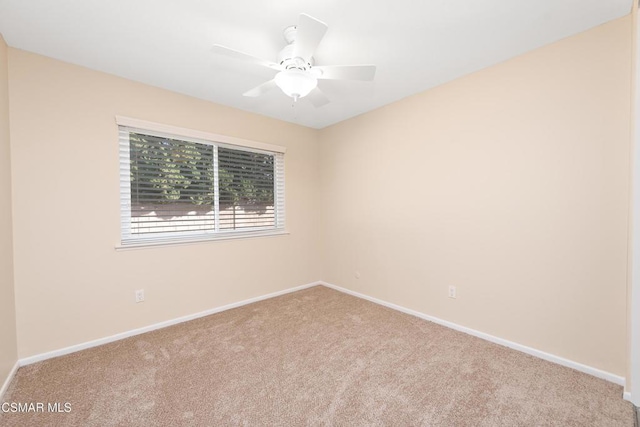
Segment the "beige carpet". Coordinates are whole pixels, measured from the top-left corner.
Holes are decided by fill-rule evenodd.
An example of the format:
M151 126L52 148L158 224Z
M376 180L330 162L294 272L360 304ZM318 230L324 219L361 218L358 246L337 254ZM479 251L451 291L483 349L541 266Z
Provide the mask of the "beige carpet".
M4 397L4 402L70 402L71 413L0 414L1 426L211 426L226 425L261 426L331 425L342 426L377 425L400 426L634 426L634 407L622 400L619 386L323 287L315 287L132 338L21 368Z

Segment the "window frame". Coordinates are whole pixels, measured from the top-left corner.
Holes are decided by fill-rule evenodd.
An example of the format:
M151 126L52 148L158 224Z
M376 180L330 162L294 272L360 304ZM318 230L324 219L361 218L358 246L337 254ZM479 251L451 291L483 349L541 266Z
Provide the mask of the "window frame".
M285 195L284 191L285 177L284 155L287 147L172 126L120 116L115 116L118 132L120 184L120 243L115 249L131 249L152 246L170 246L233 239L240 239L284 235L289 234L286 229L285 214ZM158 233L149 236L131 235L131 189L129 136L131 132L213 146L214 180L214 219L215 225L213 230L200 230ZM218 167L218 147L270 155L274 155L274 225L246 230L219 230L220 215L219 208ZM124 132L127 136L125 144L123 137Z

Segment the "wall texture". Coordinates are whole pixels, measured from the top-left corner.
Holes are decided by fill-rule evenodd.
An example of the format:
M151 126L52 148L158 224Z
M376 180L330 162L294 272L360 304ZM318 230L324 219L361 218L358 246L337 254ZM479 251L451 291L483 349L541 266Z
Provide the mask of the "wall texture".
M632 167L631 182L630 220L628 264L628 300L627 313L628 339L627 376L625 386L625 391L631 394L630 399L636 406L640 406L640 387L633 387L640 384L640 127L638 123L638 114L640 110L640 87L638 83L638 73L640 69L640 56L638 50L640 46L640 32L638 26L638 3L634 2L632 6L632 92L633 96L631 113L632 121L631 126L632 130L631 139L633 144L631 163Z
M626 282L631 82L631 17L626 17L321 131L317 131L228 108L11 48L8 52L10 118L7 100L7 47L0 43L0 148L3 152L0 185L8 186L12 169L15 295L19 357L27 357L321 279L490 334L624 376L626 351ZM288 236L122 251L115 251L119 238L118 148L115 114L286 146ZM0 303L0 376L10 368L16 360L11 269L11 197L0 208L2 283ZM134 289L145 288L146 302L134 304ZM457 286L458 298L446 298L449 285ZM11 135L11 166L8 141Z
M0 388L17 361L17 348L16 335L13 260L12 215L11 174L9 128L8 61L8 47L0 34Z
M314 130L243 112L18 50L9 49L12 163L13 170L16 303L19 356L23 358L231 303L319 280L317 198L319 180L317 134ZM113 249L119 242L119 187L118 138L115 114L198 130L286 146L287 236L205 243L183 246L121 251ZM145 288L146 301L140 304L134 304L134 289Z
M631 16L607 24L326 129L321 134L323 280L468 327L620 375L625 377L626 343L626 283L631 81ZM447 298L447 287L457 286L457 299Z

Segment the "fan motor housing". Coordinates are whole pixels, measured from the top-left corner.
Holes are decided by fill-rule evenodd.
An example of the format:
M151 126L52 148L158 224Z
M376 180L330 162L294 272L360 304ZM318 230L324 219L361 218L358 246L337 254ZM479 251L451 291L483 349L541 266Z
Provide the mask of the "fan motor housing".
M294 57L293 51L294 51L295 40L297 31L296 25L285 28L283 32L284 38L288 44L278 53L277 59L278 63L284 67L284 69L290 69L294 68L302 70L309 70L313 65L313 58L309 58L308 61L303 58L298 57Z

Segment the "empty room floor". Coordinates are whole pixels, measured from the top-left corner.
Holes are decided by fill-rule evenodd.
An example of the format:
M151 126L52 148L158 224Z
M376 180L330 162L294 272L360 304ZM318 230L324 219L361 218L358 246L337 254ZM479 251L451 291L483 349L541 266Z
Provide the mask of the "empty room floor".
M611 383L322 286L318 286L130 338L20 368L4 397L4 402L57 402L71 404L69 413L1 413L0 426L172 426L261 425L528 426L634 426L634 407L622 399L622 388Z

